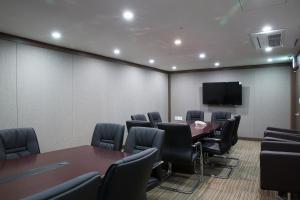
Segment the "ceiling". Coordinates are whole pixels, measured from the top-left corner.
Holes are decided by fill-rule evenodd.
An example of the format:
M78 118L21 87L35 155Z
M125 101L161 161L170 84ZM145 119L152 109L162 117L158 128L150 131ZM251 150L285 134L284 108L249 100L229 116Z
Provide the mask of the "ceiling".
M48 43L89 52L120 59L169 71L173 65L177 65L177 70L200 69L214 67L214 62L219 61L222 67L267 64L267 58L273 57L273 62L286 62L279 57L294 55L300 48L300 44L293 46L296 38L300 38L300 0L166 0L38 0L0 0L0 32L11 34ZM265 24L271 25L275 29L285 29L284 47L275 49L269 53L255 49L249 38L250 33L260 32ZM122 17L122 13L126 8L133 11L136 16L132 22L125 21ZM53 30L59 30L62 34L61 40L55 40L50 36ZM183 43L178 47L173 44L174 38L181 38ZM119 56L114 55L112 50L117 47L122 51ZM198 56L200 52L206 52L206 59L201 60ZM147 62L151 58L155 59L155 63L151 65Z

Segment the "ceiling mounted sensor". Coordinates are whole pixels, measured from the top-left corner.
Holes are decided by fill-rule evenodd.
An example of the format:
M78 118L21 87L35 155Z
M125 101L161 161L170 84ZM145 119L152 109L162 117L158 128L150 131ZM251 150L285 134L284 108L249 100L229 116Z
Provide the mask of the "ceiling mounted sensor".
M263 32L255 33L250 34L250 38L255 48L259 50L261 49L264 50L267 48L276 48L283 47L284 45L285 30L283 29L279 30L275 30L267 32Z

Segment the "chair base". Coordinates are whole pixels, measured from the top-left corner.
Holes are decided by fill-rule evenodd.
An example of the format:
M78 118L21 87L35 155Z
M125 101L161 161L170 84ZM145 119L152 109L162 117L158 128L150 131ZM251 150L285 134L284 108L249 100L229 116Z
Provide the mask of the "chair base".
M200 168L202 169L200 173L198 172L200 171L196 170L196 173L198 177L196 182L193 185L191 189L192 190L183 190L176 188L171 187L163 186L160 184L158 187L165 190L181 193L186 194L192 194L200 184L203 180L203 165L202 163ZM170 163L168 163L168 168L167 175L163 180L162 182L167 180L171 175L177 177L181 177L172 172L172 164Z
M204 162L205 165L209 166L216 165L221 166L218 168L227 169L230 171L226 174L228 175L222 176L213 174L209 174L210 176L214 178L225 179L229 179L232 173L234 168L239 166L239 160L238 158L234 158L225 156L217 155L213 155L212 157L218 158L222 158L226 160L234 160L238 162L234 165L231 165L223 164L215 162ZM207 157L209 156L204 156Z
M181 190L177 188L175 188L163 186L160 184L159 188L175 192L186 194L192 194L195 190L200 184L203 180L203 159L202 147L201 143L199 143L195 145L197 153L198 151L199 153L199 155L194 162L194 171L197 176L197 180L190 190ZM168 179L172 174L173 176L172 169L172 163L168 162L168 169L166 179L165 177L164 181Z
M291 193L287 193L287 198L286 198L279 196L278 191L276 197L278 200L292 200L292 194Z
M219 155L215 155L212 157L218 158L222 158L226 160L226 161L231 160L237 161L236 162L236 164L234 165L226 165L228 164L222 166L230 167L234 168L239 166L240 164L240 160L238 158L223 156Z

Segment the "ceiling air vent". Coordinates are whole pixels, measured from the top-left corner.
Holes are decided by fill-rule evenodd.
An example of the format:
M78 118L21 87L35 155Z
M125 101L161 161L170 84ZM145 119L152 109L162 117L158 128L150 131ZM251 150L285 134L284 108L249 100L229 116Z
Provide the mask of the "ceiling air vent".
M284 34L284 30L273 30L275 31L265 32L254 33L250 34L250 36L251 40L256 49L264 49L267 47L271 47L275 48L278 47L282 47L283 45Z

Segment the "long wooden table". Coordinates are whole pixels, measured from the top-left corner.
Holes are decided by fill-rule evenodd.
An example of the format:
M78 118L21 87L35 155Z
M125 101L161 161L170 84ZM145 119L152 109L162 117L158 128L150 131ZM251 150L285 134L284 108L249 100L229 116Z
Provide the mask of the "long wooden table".
M47 189L51 187L73 178L92 171L98 171L103 177L112 163L129 155L123 152L112 151L90 146L81 146L79 147L72 148L34 155L15 160L0 161L0 199L7 200L11 200L20 199L33 194Z
M188 124L190 127L193 140L196 140L202 137L204 137L211 133L212 133L217 129L219 129L221 125L218 123L216 123L206 122L207 126L204 127L198 126L197 127L193 121L184 122L186 121L175 121L175 123L184 124Z
M216 123L206 122L207 126L204 127L204 128L200 126L196 126L195 123L191 122L187 122L190 126L193 139L202 137L208 134L213 133L216 129L220 128L220 124Z

